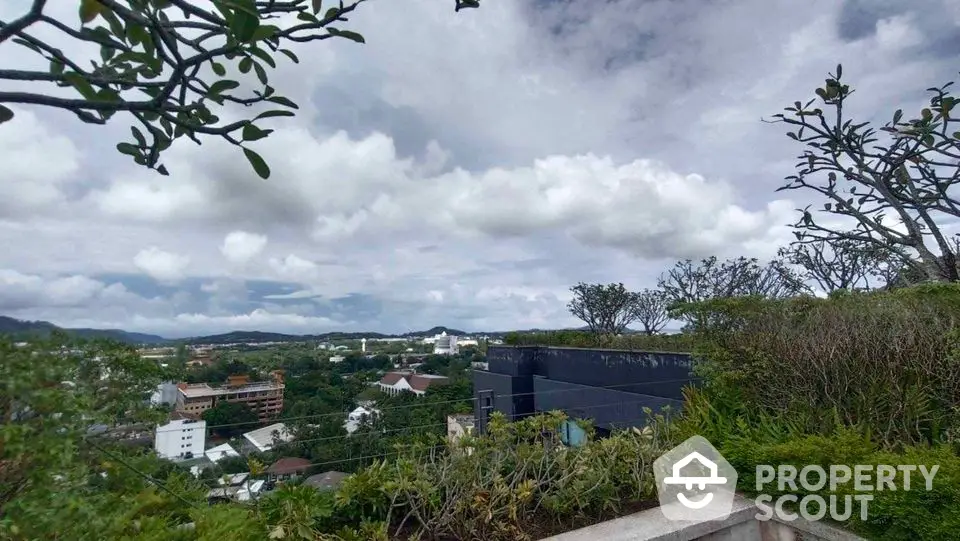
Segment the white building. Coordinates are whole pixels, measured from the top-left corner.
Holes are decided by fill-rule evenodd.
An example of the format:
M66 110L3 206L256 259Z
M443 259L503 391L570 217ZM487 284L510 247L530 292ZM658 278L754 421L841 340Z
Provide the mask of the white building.
M345 357L341 355L334 355L329 358L330 363L340 363L344 361Z
M294 438L293 433L282 423L277 423L248 432L243 434L242 452L245 454L252 451L263 452L271 450L274 446L275 440L282 442L291 442Z
M215 463L225 458L241 456L229 443L225 443L205 451L205 455L210 461Z
M458 347L457 336L449 335L449 336L444 332L434 338L434 354L447 355L453 355L458 353Z
M206 421L175 414L168 424L158 426L155 433L154 449L161 458L176 460L188 459L203 456L205 447Z
M448 383L449 379L444 376L425 374L415 374L411 372L387 372L377 384L383 392L389 395L394 396L406 391L421 396L425 394L428 388L432 385L442 385Z
M170 382L160 383L150 399L150 403L153 405L166 405L171 406L176 404L178 392L177 384Z
M376 409L360 406L349 413L343 426L349 435L357 431L360 426L365 422L369 422L374 418L379 415L380 412Z

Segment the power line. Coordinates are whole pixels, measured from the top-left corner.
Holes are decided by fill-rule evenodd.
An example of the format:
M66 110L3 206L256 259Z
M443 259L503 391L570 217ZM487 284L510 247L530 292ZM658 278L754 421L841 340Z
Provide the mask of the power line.
M578 388L557 389L553 390L494 395L495 398L509 398L513 397L552 394L566 392L584 391L593 389L612 390L620 388L699 381L703 378L693 377L675 379L627 383L605 386L593 386L571 383L569 385L580 385ZM417 407L450 404L478 400L476 397L441 401L416 403L377 409L381 412L413 408ZM284 423L290 421L324 418L342 416L348 412L331 412L326 413L275 419L270 422L275 423ZM258 421L252 421L214 425L207 425L205 429L210 429L248 425L262 424ZM179 430L157 430L157 433L170 432L179 432Z

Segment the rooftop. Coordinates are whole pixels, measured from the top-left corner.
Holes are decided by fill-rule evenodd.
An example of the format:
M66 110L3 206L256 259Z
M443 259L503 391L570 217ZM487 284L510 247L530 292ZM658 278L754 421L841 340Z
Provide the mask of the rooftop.
M264 381L250 383L238 386L233 386L211 387L208 383L188 384L181 384L178 388L183 395L188 398L194 398L232 394L240 392L255 392L275 390L279 390L285 388L284 384L278 383L271 381Z
M338 487L345 478L349 476L349 474L337 471L330 471L313 475L304 479L303 484L320 490L325 489L334 489Z
M243 437L257 448L260 452L268 451L273 447L275 434L282 442L288 442L292 440L294 436L284 423L276 423L271 425L248 432L243 434Z
M285 457L278 460L269 467L266 471L271 474L278 475L284 475L302 472L309 468L312 463L308 460L303 458L289 457Z
M216 462L224 458L240 456L239 454L229 443L225 443L205 451L205 455L211 462Z

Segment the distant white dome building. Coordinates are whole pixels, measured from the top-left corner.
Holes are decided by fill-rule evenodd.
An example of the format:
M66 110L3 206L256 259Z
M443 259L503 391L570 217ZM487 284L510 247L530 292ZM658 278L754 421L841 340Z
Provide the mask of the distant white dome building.
M434 346L434 354L449 355L453 355L458 353L458 347L457 336L447 335L445 331L435 337Z

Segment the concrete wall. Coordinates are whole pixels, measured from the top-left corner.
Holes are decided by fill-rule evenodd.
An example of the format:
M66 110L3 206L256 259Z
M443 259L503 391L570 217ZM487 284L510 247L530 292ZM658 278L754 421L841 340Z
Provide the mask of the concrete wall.
M657 507L645 511L547 538L541 541L776 541L867 541L860 537L823 522L808 522L802 519L789 522L767 521L757 521L755 517L758 511L753 502L744 498L736 498L733 512L727 519L700 523L668 521Z
M540 377L533 377L533 385L536 411L564 410L571 418L593 418L594 426L608 430L617 427L642 426L646 425L646 415L642 409L649 408L655 413L661 412L667 405L674 411L680 411L683 401L649 395L624 392L619 390L588 386L550 380Z
M491 410L501 411L513 420L538 412L557 409L565 411L573 417L593 418L598 428L610 428L614 426L643 426L644 420L643 407L659 411L666 405L678 410L682 404L682 387L693 383L691 355L684 353L673 353L530 346L490 346L487 353L488 371L474 371L474 387L477 419L484 420Z

